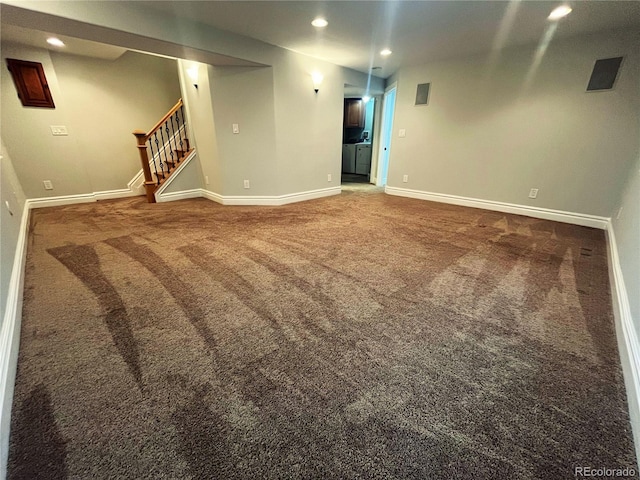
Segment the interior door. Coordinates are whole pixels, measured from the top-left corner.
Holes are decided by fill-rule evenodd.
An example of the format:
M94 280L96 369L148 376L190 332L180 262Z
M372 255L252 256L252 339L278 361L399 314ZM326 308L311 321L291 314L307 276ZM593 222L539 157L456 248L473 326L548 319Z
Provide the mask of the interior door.
M383 101L382 124L378 162L377 183L378 186L383 186L387 184L388 169L393 127L393 121L395 108L396 88L394 84L392 87L385 92Z

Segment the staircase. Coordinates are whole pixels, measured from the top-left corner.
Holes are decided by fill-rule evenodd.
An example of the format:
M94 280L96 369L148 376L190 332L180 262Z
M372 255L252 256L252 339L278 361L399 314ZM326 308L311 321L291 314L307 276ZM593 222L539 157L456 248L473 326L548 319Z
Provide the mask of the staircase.
M182 98L176 104L148 133L138 130L132 132L136 139L144 176L144 185L148 203L155 203L155 192L171 175L178 167L183 159L189 156L193 149L190 145L187 133L187 127Z

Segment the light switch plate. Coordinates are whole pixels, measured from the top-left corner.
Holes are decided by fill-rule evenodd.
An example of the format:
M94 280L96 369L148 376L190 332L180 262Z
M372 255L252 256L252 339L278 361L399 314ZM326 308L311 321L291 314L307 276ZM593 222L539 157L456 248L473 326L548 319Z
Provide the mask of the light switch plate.
M239 134L239 125L237 124L233 124L232 127L233 133L235 134Z
M404 129L399 129L399 137L403 138L406 137L406 130Z
M55 126L51 125L50 128L53 136L67 136L68 132L66 126Z

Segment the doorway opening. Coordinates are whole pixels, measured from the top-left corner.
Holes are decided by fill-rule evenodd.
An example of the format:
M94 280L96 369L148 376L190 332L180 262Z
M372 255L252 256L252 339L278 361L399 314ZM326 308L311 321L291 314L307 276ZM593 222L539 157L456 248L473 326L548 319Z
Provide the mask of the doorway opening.
M364 184L371 184L373 151L374 117L376 109L376 99L368 96L349 93L350 86L345 84L342 155L341 181L342 185L355 183Z

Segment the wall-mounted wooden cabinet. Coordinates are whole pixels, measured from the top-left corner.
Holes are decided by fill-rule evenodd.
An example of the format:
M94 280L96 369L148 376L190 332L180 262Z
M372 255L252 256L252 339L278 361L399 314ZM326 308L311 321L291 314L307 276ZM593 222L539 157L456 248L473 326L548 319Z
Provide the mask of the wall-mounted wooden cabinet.
M349 128L354 127L359 128L363 128L365 123L365 106L362 99L352 98L354 99L345 99L344 104L344 126Z

